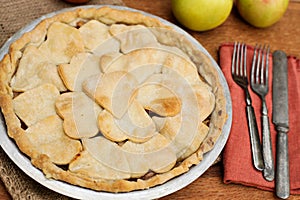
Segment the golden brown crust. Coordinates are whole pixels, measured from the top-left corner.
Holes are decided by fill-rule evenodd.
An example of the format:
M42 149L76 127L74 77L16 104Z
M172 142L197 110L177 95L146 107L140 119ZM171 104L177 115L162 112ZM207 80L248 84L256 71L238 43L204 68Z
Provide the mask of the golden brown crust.
M0 104L7 126L8 135L15 140L20 150L30 157L33 165L42 170L46 177L64 181L76 185L100 191L117 192L125 192L135 190L144 189L161 184L189 170L191 166L198 164L202 159L204 153L212 149L215 143L221 134L227 117L226 104L223 87L220 82L220 78L216 69L212 67L209 59L183 36L177 35L173 32L167 31L167 34L161 34L164 30L171 30L171 28L163 24L157 19L146 16L141 13L114 9L107 7L98 8L79 9L59 14L44 20L37 25L33 30L25 34L11 45L8 53L0 63ZM47 155L39 153L33 146L31 142L26 135L24 129L20 127L22 123L16 115L13 106L13 92L10 86L10 82L13 75L18 68L18 64L25 48L29 45L40 46L45 39L49 27L55 22L61 22L66 24L70 24L79 19L85 21L94 19L108 25L119 23L130 25L135 25L139 24L155 28L152 30L160 43L165 45L176 46L184 52L194 63L197 67L200 75L212 88L215 96L215 107L210 117L209 132L198 150L169 171L161 174L156 174L150 178L145 180L141 178L125 180L116 180L96 179L66 170L64 170L53 163Z
M210 128L209 133L197 152L198 156L201 157L205 153L211 150L217 140L221 134L224 125L228 117L226 107L226 100L224 94L224 89L217 71L218 70L211 66L212 64L210 60L204 53L200 51L189 41L183 36L178 36L178 33L173 31L174 32L166 31L160 28L156 29L151 29L157 37L159 42L163 44L169 45L174 44L188 55L195 64L201 77L213 88L213 91L216 98L215 101L216 101L214 110L211 115L210 124L209 123ZM165 34L158 34L159 31L165 31Z
M0 93L3 94L7 94L11 96L12 96L12 90L9 85L11 77L14 72L14 68L13 70L10 59L10 55L8 54L6 54L3 59L0 63Z

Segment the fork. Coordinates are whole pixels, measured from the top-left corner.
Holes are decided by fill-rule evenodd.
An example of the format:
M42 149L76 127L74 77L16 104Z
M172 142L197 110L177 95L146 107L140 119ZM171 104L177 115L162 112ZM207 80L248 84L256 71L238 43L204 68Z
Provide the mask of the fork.
M271 181L274 179L274 164L273 157L271 140L269 122L267 105L266 104L265 97L269 91L268 80L269 57L270 47L265 45L263 47L256 45L254 51L252 63L251 74L251 87L254 92L261 98L262 104L261 112L262 116L261 118L262 122L262 147L263 159L265 167L263 171L263 174L266 180Z
M246 109L248 125L250 137L251 146L253 163L255 168L260 171L264 170L264 165L261 150L260 138L259 137L256 119L254 110L252 106L252 102L248 89L247 66L247 46L243 43L235 42L234 45L234 49L232 59L232 69L231 67L232 76L233 80L245 91Z

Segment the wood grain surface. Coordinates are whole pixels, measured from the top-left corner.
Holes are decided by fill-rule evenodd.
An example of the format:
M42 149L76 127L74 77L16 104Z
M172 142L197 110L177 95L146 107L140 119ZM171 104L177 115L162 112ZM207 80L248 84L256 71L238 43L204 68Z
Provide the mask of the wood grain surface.
M213 30L205 32L200 32L190 31L182 27L198 40L208 51L218 63L218 48L222 43L238 41L242 41L255 46L255 43L270 44L272 51L279 49L283 50L289 55L300 57L300 3L294 2L291 1L287 11L282 19L274 25L268 28L261 29L253 27L245 22L239 15L236 9L234 8L225 23ZM177 192L162 198L163 200L176 199L240 199L276 199L275 195L271 192L265 191L258 189L235 184L225 185L222 180L223 174L222 162L220 162L211 167L198 179L188 186ZM171 0L123 0L128 7L134 8L145 11L165 19L181 27L172 15L171 8ZM6 191L3 183L0 183L0 200L7 200L11 198ZM300 195L293 195L288 199L300 199Z

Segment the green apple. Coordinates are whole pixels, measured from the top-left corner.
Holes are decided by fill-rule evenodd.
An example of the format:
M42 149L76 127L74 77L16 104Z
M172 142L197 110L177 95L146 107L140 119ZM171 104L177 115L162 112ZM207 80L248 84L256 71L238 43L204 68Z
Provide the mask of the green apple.
M192 30L199 31L206 31L214 28L222 24L226 20L230 13L233 5L233 0L172 0L171 3L172 7L172 11L175 17L178 21L180 23L186 27Z
M236 0L236 5L238 10L240 14L247 22L256 27L262 28L271 26L275 23L282 17L286 10L287 9L289 0Z

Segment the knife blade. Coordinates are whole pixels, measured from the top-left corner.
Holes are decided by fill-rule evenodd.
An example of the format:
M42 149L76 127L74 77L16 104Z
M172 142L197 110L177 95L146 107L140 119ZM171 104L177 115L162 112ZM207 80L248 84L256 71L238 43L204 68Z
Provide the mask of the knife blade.
M276 195L280 198L285 199L289 197L290 191L289 169L288 150L288 136L287 134L289 130L288 100L288 86L287 63L287 56L282 50L278 50L273 53L273 79L272 83L273 87L273 94L272 98L273 102L273 111L272 120L275 125L277 131L276 162L276 177L275 181Z

